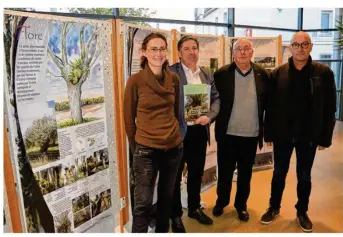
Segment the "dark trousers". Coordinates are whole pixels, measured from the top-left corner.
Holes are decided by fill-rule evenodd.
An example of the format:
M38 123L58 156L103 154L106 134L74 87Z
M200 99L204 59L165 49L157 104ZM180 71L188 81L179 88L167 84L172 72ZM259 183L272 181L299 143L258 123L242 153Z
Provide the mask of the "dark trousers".
M180 146L167 150L156 149L137 144L137 146L133 156L133 169L135 182L132 233L147 233L153 197L154 190L157 174L159 171L159 176L157 192L157 201L156 232L165 233L169 231L169 220L175 183L176 175L179 164L182 154L182 143Z
M294 148L296 152L296 171L298 183L297 184L297 191L298 201L295 206L298 212L306 213L308 209L309 199L311 191L311 171L313 164L316 151L317 145L313 144L310 142L300 141L295 142L274 142L274 168L272 181L271 186L271 192L270 205L272 208L279 209L281 204L282 196L285 185L285 181L289 168L291 156Z
M182 174L184 167L185 163L187 163L188 174L187 181L188 205L188 211L191 212L199 208L200 208L200 195L202 178L205 164L206 157L207 141L207 132L205 126L188 126L186 135L184 139L184 145L183 156L181 160L177 175L174 191L173 198L172 211L171 218L181 217L183 213L182 209L181 200L181 194L180 185L182 178Z
M252 173L252 169L256 155L257 145L258 140L257 137L245 137L226 135L223 139L217 142L217 162L218 172L217 193L218 199L217 197L216 205L223 208L229 204L233 175L237 164L238 177L237 178L237 189L234 206L239 210L246 210L247 206L246 204L250 193L250 184Z

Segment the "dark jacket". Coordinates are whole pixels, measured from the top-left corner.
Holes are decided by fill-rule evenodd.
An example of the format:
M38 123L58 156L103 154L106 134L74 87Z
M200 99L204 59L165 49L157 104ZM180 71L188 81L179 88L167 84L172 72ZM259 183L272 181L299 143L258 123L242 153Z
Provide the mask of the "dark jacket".
M215 136L217 142L221 140L226 135L227 129L233 106L234 101L235 85L235 73L236 65L233 61L233 63L226 65L222 67L214 73L214 78L216 87L219 93L221 104L220 110L216 120L215 129ZM258 107L259 129L259 133L258 137L260 150L263 146L263 119L266 106L267 95L269 76L266 70L256 64L252 63L255 81Z
M201 83L206 84L211 85L210 111L206 114L211 120L212 123L215 119L219 111L220 107L220 102L219 97L214 81L213 76L211 71L204 68L200 68L201 71L200 74ZM181 63L177 63L169 67L171 71L176 72L178 75L180 79L180 97L181 95L180 102L180 132L183 140L185 136L187 131L187 124L185 120L184 111L184 97L183 86L188 84L186 76ZM209 125L206 126L206 127L208 138L208 142L210 142L210 132Z
M311 56L306 66L305 81L308 85L309 89L309 101L307 107L308 114L305 121L300 126L307 127L308 137L312 143L325 147L331 146L333 132L335 124L336 100L336 90L333 71L324 64L312 61ZM270 92L268 101L269 101L268 107L266 112L265 127L265 142L272 142L281 141L289 139L297 139L297 137L290 137L290 131L293 129L292 124L292 113L297 102L293 100L292 87L293 83L290 75L294 75L292 71L294 69L292 56L287 63L282 65L272 71L271 76ZM291 135L298 136L296 133Z

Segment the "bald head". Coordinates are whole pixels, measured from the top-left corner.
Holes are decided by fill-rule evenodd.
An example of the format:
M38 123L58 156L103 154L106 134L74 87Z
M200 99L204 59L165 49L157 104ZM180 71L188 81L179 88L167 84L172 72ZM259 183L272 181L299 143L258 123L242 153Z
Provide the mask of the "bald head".
M242 38L238 39L238 40L234 42L233 48L235 48L238 46L236 45L245 44L249 44L250 48L253 48L253 45L251 41L246 38Z
M233 58L236 64L240 70L244 71L245 69L249 69L253 52L252 43L250 40L243 38L241 38L236 41L233 46Z
M299 31L294 34L291 40L291 43L290 50L292 54L293 61L295 65L302 65L306 64L310 56L311 50L312 52L313 43L311 43L311 39L308 33L301 31Z
M310 44L311 42L311 38L309 34L303 31L299 31L295 33L294 33L291 39L291 43L293 43L293 42L297 40L295 39L301 38L306 39L306 42L307 40Z

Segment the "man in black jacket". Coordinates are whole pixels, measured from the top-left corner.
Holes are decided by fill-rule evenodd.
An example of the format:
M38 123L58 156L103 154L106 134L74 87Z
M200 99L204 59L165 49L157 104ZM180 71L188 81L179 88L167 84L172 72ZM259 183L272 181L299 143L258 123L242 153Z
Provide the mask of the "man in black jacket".
M263 116L265 109L268 84L268 73L261 67L251 62L253 53L252 42L246 39L240 39L233 45L233 57L235 62L231 64L224 66L214 73L214 78L216 87L219 93L220 102L220 110L216 120L215 133L217 144L218 177L217 190L217 200L213 212L214 217L223 215L223 208L229 204L233 175L237 164L238 173L236 197L234 205L237 211L239 220L247 222L249 219L249 215L247 211L247 202L250 192L250 182L252 174L252 169L256 155L257 145L259 143L260 150L263 145Z
M295 206L297 210L297 221L304 232L312 232L312 223L307 214L308 207L311 188L311 171L317 149L323 150L331 145L333 131L335 123L336 101L336 91L333 72L329 67L323 64L312 61L310 54L313 45L310 36L304 32L298 32L293 35L290 48L292 56L287 63L272 71L271 76L271 88L266 112L265 125L265 141L274 148L274 169L271 187L271 197L269 203L270 206L260 219L263 224L268 224L272 222L279 213L281 201L291 157L294 147L296 152L296 169L298 182L297 187L298 202Z

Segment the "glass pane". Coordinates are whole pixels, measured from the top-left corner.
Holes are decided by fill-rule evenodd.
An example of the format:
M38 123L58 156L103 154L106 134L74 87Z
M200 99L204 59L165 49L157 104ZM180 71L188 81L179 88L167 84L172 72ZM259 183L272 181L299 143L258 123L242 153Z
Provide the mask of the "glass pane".
M227 15L228 9L226 8L135 8L135 12L132 11L133 8L126 8L129 10L120 10L120 14L126 16L138 16L134 13L137 13L137 9L141 9L149 13L148 17L154 18L165 19L186 20L193 21L216 22L222 23L227 21L227 17L225 20L225 12ZM217 22L216 20L217 17Z
M329 21L330 13L324 12L322 12L321 17L321 27L322 29L326 29L329 28Z
M158 29L169 30L176 29L178 32L183 33L204 34L216 35L216 27L219 35L223 34L227 31L227 27L219 27L203 25L183 24L170 23L150 22L141 22L135 21L137 22L130 22L132 25L132 23L136 23L140 25L143 25Z
M340 33L336 32L309 32L309 34L313 43L313 46L311 54L313 59L316 60L328 59L332 59L336 60L341 58L337 49L334 42L338 39Z
M260 26L273 27L291 29L297 29L298 21L298 8L235 8L235 24L246 25Z
M336 23L336 19L337 19L339 15L342 15L342 8L304 8L303 13L303 29L322 29L335 28Z
M156 13L154 9L144 8L119 8L119 14L123 16L143 17L150 18L155 17ZM88 14L109 15L113 15L114 8L65 8L67 9L71 12L75 13Z
M235 36L240 36L245 37L243 36L250 37L266 37L271 36L273 37L281 35L283 44L289 44L292 36L295 33L286 31L269 30L265 30L248 28L235 28Z

